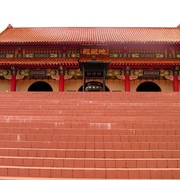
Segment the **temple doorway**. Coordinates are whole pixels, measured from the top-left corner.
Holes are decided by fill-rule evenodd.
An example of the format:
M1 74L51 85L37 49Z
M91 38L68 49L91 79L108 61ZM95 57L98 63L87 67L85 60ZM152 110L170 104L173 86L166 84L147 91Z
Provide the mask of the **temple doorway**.
M137 88L136 91L139 92L161 92L161 89L156 83L152 82L145 82L141 83Z
M91 81L93 82L89 82L85 84L85 91L88 92L98 92L103 91L103 84L101 82ZM105 90L106 92L110 91L108 87L106 86L105 85ZM81 86L78 91L83 91L83 86Z
M28 91L40 92L38 91L43 92L41 91L48 92L53 91L52 87L47 83L42 81L40 81L33 83L28 89Z

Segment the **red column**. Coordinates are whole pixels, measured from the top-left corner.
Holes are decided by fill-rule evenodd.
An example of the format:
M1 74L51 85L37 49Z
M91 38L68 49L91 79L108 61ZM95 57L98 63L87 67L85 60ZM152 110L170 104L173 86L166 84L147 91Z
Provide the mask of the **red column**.
M59 80L59 92L63 92L64 90L64 75L60 75Z
M127 66L124 73L125 77L125 92L130 92L130 75L131 71L130 73L130 68Z
M64 90L64 70L63 66L60 66L59 73L59 92L63 92Z
M125 92L130 92L130 79L129 75L125 75Z
M174 74L173 79L173 86L174 92L179 92L179 85L178 76L175 76Z
M180 67L176 66L173 73L173 88L174 92L179 92L179 82L178 78L179 74L179 68Z
M16 69L15 71L14 66L11 71L12 76L11 81L11 91L16 91Z

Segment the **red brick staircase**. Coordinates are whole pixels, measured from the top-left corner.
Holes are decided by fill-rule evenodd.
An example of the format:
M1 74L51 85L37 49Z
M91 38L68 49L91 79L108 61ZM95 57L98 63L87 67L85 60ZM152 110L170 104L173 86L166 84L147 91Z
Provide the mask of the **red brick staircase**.
M17 177L15 179L28 177L35 178L89 178L93 179L97 178L106 179L180 179L180 93L75 93L2 93L1 91L0 96L1 101L0 112L0 179Z

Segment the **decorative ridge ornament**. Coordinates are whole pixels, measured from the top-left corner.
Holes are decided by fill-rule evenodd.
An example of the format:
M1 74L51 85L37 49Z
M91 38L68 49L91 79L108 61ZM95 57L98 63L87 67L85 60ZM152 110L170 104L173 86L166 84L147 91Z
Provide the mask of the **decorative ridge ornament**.
M7 28L9 28L9 29L14 27L10 24L8 24Z

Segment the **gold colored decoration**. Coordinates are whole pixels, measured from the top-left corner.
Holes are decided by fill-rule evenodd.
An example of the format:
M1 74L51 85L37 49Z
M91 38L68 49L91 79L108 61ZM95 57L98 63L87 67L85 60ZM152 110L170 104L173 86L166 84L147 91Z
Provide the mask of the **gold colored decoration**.
M74 48L70 49L69 48L66 52L66 57L68 58L73 57L71 58L76 58L80 57L80 54L78 49Z
M82 77L82 71L81 73L80 69L69 69L67 73L69 75L75 77Z
M124 74L120 75L118 75L117 78L121 80L124 80L125 78Z
M132 58L139 58L139 53L134 53L130 56L132 56Z
M4 77L6 79L11 79L12 75L11 77L11 71L10 70L6 70L0 69L0 77Z
M17 74L16 77L16 79L21 80L19 79L24 79L24 77L26 76L22 75Z
M172 81L173 81L173 76L172 75L170 76L165 76L166 79Z
M16 56L16 50L14 49L0 49L0 58L15 58Z
M10 80L12 79L12 75L8 74L10 75L5 75L4 78Z
M135 70L132 70L132 75L137 76L143 76L143 70L139 69Z
M66 70L65 72L64 79L67 80L73 78L73 77L74 76L69 74L69 70Z
M156 70L158 71L159 71L160 75L160 77L165 77L174 75L172 74L174 73L170 70L166 70L160 69L162 70ZM144 75L144 71L146 70L138 69L136 70L132 70L132 75L135 76L139 76L140 77ZM157 69L153 69L155 70ZM148 69L147 70L148 72Z
M4 78L10 80L12 79L12 75L10 74L6 75L4 75Z
M58 70L59 69L47 69L46 72L46 76L50 76L53 80L54 79L58 80L59 79ZM28 69L21 69L17 71L17 75L16 78L19 79L24 79L22 78L27 77L31 74L28 72L31 70Z
M67 69L65 72L64 79L67 80L72 78L73 76L68 74L68 73ZM60 75L57 74L59 73L52 75L51 74L51 78L57 80L59 80Z
M58 57L58 53L50 53L50 58L57 58Z
M56 69L47 69L46 72L46 76L53 76L58 74L58 70Z
M24 76L29 76L29 69L22 69L17 71L17 75Z
M0 76L8 76L6 75L10 74L10 70L2 70L4 69L0 70Z
M48 69L47 72L46 76L47 74L47 76L51 76L52 79L59 80L59 76L60 77L58 73L58 70L56 69Z
M106 76L108 78L116 78L122 75L122 70L118 69L111 69L113 70L108 70ZM70 69L68 70L67 70L66 74L68 74L68 75L73 77L80 78L82 77L82 71L81 73L80 69Z
M73 76L65 74L64 77L65 80L68 80L73 78Z
M117 79L121 80L125 80L124 70L121 70L121 74L117 75L116 74Z
M138 79L138 76L132 75L130 75L130 80L133 80Z
M12 75L11 74L11 70L6 70L0 69L0 76L5 78L6 79L11 79Z
M53 49L49 48L39 48L35 49L23 49L23 57L28 58L53 58L62 57L62 50L57 48Z
M108 55L108 49L106 48L84 48L83 50L82 48L81 54L84 55Z
M165 55L163 54L157 53L156 56L156 58L164 58Z
M28 53L30 54L25 54L25 57L28 58L33 58L34 56L34 54L32 53Z
M174 73L170 70L160 70L160 76L166 76L164 77L168 76L172 76L173 74Z
M110 49L110 57L113 58L119 58L123 56L122 53L122 49L114 48L116 49Z
M118 69L111 69L113 70L108 70L107 73L106 77L111 78L117 78L117 76L121 76L122 74L122 70Z
M22 70L17 70L16 80L17 79L22 79L26 77L27 76L29 76L29 69L20 69Z
M59 80L59 75L51 75L51 78L55 80Z
M99 56L97 55L105 56L109 55L112 58L122 58L120 57L129 58L176 58L180 58L180 49L171 49L173 48L165 49L160 49L152 48L148 49L144 48L133 48L129 47L124 47L124 51L122 47L109 47L98 47L100 48L94 47L86 47L81 49L74 47L73 48L61 47L60 48L56 47L55 48L51 47L37 48L33 47L25 48L21 49L21 47L15 47L17 48L9 49L10 48L4 49L0 49L0 58L18 58L22 57L27 58L79 58L81 54L82 55L94 56L92 55Z

